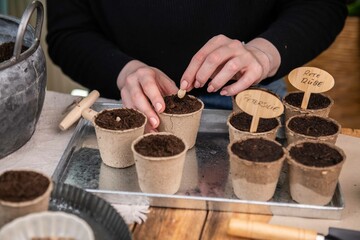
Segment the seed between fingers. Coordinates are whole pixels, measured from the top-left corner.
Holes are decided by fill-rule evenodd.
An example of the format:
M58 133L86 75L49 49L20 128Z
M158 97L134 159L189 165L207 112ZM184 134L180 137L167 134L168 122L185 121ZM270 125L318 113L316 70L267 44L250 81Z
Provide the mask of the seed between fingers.
M179 89L178 93L177 94L178 98L183 98L185 96L186 92L187 91L183 89Z

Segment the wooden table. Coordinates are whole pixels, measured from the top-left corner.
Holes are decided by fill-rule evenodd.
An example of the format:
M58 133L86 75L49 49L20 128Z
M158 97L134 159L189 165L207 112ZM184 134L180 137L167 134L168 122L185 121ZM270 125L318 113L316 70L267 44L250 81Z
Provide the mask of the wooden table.
M359 172L360 159L355 156L360 156L360 139L349 135L360 137L360 130L344 129L339 137L337 144L342 146L344 150L351 158L346 161L340 178L346 206L341 220L334 220L312 219L293 217L262 215L256 215L239 213L223 212L200 210L190 210L163 208L151 207L149 212L147 221L142 224L138 224L128 225L133 234L133 239L239 239L226 234L227 224L231 218L238 218L254 220L289 226L293 226L315 230L326 235L329 227L339 227L360 230L360 176ZM44 107L35 132L31 139L21 148L15 152L0 160L0 173L12 169L22 169L30 168L52 175L73 133L74 126L67 131L60 131L58 125L64 116L66 107L74 101L75 97L65 94L47 91L45 100Z

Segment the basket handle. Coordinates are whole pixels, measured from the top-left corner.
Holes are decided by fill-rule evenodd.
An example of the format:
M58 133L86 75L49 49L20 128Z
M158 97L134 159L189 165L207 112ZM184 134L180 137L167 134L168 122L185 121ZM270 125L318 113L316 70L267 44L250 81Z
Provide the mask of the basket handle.
M38 47L40 43L41 32L44 18L44 8L41 2L34 0L28 5L23 14L19 25L17 34L15 44L12 60L17 62L22 60L30 56ZM35 39L33 45L27 50L22 54L21 55L21 50L23 43L25 31L31 17L35 9L37 9L37 14L35 30Z

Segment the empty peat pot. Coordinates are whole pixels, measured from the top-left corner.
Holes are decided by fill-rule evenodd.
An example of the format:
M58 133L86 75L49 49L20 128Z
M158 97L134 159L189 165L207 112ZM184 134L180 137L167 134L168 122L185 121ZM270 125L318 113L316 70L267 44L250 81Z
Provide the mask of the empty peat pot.
M44 16L43 5L38 1L32 1L24 12L21 21L11 17L0 15L0 50L2 57L6 56L0 63L0 113L0 159L17 150L25 144L30 139L34 132L44 103L46 84L46 66L44 53L39 43L42 24ZM28 23L32 14L35 9L37 9L36 29L34 30Z
M303 204L325 205L330 202L334 194L342 167L346 158L345 154L342 149L330 143L312 140L304 140L290 144L287 148L288 152L289 173L290 193L292 198L297 202Z
M133 142L131 148L133 152L140 189L144 192L150 193L169 194L174 194L179 190L181 182L186 154L188 148L184 140L171 133L163 132L156 133L149 133L139 137Z
M204 106L203 102L199 99L193 96L187 95L181 99L176 96L178 95L172 95L170 96L165 96L164 99L166 106L165 111L159 114L160 122L158 129L161 132L169 132L181 138L186 142L189 149L195 145L198 131L200 124L201 116Z
M332 107L334 103L333 99L326 95L321 93L311 93L307 108L308 109L302 109L301 104L304 96L304 92L298 91L293 91L295 92L290 92L283 97L283 102L285 109L285 121L286 121L293 116L297 115L312 114L324 117L328 116Z
M232 183L235 195L240 199L246 200L267 201L273 197L283 164L284 161L287 155L286 150L281 144L272 139L261 137L245 137L232 142L228 146L228 151L230 159L230 168Z
M227 120L227 124L229 131L229 136L230 142L235 141L244 137L251 136L263 137L267 137L271 139L275 139L278 131L281 126L280 118L271 118L267 119L263 118L260 118L258 126L257 131L253 133L250 132L250 128L252 119L252 116L244 112L239 111L233 112L229 115Z
M302 140L315 140L327 142L335 144L338 136L341 130L341 126L338 122L333 119L326 117L316 116L318 115L307 114L309 115L296 115L287 120L285 126L285 130L287 141L287 145L297 141Z
M14 170L5 172L0 175L0 227L6 223L18 217L31 213L44 211L48 210L50 195L53 188L53 183L49 177L39 172L31 170Z

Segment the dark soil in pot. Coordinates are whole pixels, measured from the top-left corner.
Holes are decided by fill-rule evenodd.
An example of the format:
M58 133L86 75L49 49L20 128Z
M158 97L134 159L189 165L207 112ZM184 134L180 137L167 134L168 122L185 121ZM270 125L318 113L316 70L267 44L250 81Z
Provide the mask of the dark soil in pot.
M164 113L173 114L182 114L191 113L201 109L202 105L196 98L190 97L189 95L185 95L183 98L179 98L176 93L175 95L165 96L164 99L166 107L164 111Z
M138 143L134 145L134 149L139 153L145 156L156 157L164 157L173 156L178 154L185 150L185 146L183 142L180 138L179 138L173 135L148 135L150 136L146 136L142 139Z
M327 108L330 104L331 102L329 98L323 95L316 93L312 93L310 96L310 98L308 104L307 109L322 109ZM295 107L296 107L300 108L304 95L304 93L302 92L297 92L293 93L289 93L284 99L287 103Z
M48 179L44 176L40 174L34 172L28 171L7 171L0 176L0 200L12 202L18 202L29 201L34 199L44 194L48 187L50 183Z
M271 162L276 160L282 157L284 153L283 148L277 144L273 142L266 140L262 138L255 138L251 139L248 139L244 141L234 143L231 148L232 152L239 157L250 161L259 162Z
M335 134L339 131L339 127L334 123L323 118L315 116L302 116L300 117L295 117L290 120L288 124L289 129L297 133L303 134L303 135L316 137L323 136L327 136Z
M241 112L231 117L230 122L232 126L241 131L245 131L249 133L251 124L252 118L252 116L244 112ZM272 118L268 119L260 118L257 130L256 132L259 133L263 132L267 132L277 127L279 124L278 120L276 118Z
M96 116L95 122L98 126L106 129L115 130L123 130L141 127L144 123L145 121L145 117L140 113L133 109L111 109L109 110L105 110L100 113Z
M298 162L307 166L322 167L326 167L335 165L343 161L343 156L336 149L332 148L325 144L317 143L308 143L306 142L299 146L292 147L289 153L292 158Z

